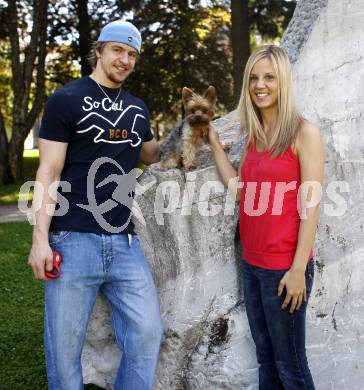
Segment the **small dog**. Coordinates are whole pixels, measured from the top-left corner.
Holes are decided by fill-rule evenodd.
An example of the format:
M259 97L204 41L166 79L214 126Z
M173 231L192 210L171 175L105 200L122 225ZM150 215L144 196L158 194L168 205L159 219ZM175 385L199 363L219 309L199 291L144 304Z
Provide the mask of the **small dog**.
M167 138L166 146L162 149L167 149L167 145L171 144L170 149L166 151L166 157L162 159L160 166L161 170L165 170L182 166L184 166L186 170L190 170L194 168L194 162L197 151L203 144L207 142L210 124L214 114L217 98L214 86L209 86L202 96L196 94L190 89L185 86L182 90L182 100L185 113L185 118L181 126L173 131L172 135Z

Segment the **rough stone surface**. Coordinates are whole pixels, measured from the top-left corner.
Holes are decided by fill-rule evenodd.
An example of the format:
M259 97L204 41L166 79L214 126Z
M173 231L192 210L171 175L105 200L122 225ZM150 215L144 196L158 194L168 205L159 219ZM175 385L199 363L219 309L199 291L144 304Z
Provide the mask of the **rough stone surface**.
M291 58L296 59L294 67L295 87L298 105L306 117L320 126L327 146L326 171L322 212L315 249L317 263L314 289L309 303L307 335L307 351L317 390L362 390L364 380L364 268L361 263L364 255L363 165L364 149L363 125L364 89L364 31L362 27L364 0L335 1L309 1L301 0L284 42L289 45ZM257 389L257 364L237 275L240 248L236 238L237 210L218 184L206 198L200 196L201 188L209 180L218 182L218 176L207 147L200 152L199 169L187 174L179 169L161 173L154 165L141 178L140 185L150 188L136 198L147 224L137 224L143 247L149 259L158 289L165 328L165 336L161 351L154 389ZM111 388L121 353L115 347L105 304L100 299L96 304L83 355L85 382L92 382L106 388ZM229 125L229 119L223 118L215 125L220 129L223 142L234 141L234 146L229 152L229 158L237 164L243 143L237 125ZM160 184L170 181L178 183L168 189L163 198ZM220 206L229 212L203 217L200 211L213 213ZM154 204L164 207L170 206L171 213L154 212ZM301 16L302 8L306 15L318 14L311 19ZM190 194L192 201L190 216L187 199ZM336 188L334 180L347 182ZM296 47L289 42L300 42Z
M281 41L282 44L287 52L290 59L291 63L295 63L299 57L302 49L309 38L312 30L319 16L327 5L328 0L304 0L298 2L291 20Z
M363 197L364 177L363 173L364 153L364 59L363 0L350 0L344 2L329 0L323 9L294 66L294 77L297 103L307 118L319 125L326 143L326 168L322 210L316 245L316 251L318 264L313 295L310 303L308 336L308 353L313 373L318 389L363 389L364 375L364 268L362 264L364 252L364 208ZM341 197L347 208L337 207L338 199L334 199L334 193ZM330 216L332 205L336 210L336 214L343 214L338 216ZM342 182L341 192L335 185L336 180Z

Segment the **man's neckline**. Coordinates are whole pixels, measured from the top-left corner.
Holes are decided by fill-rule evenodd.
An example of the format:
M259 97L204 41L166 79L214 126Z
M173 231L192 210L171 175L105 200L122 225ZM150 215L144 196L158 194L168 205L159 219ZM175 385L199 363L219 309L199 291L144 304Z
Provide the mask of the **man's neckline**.
M92 83L100 85L102 88L106 88L112 90L119 90L119 89L123 90L122 84L118 87L109 87L99 82L93 78L92 79L91 75L89 75L86 77L92 81Z

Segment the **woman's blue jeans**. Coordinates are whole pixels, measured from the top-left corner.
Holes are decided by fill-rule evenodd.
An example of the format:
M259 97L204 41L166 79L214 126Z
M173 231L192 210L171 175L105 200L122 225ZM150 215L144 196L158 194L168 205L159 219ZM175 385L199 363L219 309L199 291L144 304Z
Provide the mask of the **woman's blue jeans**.
M111 319L117 343L122 349L123 353L114 388L118 390L147 390L152 389L153 382L163 330L156 290L150 270L137 237L134 235L129 246L128 235L103 235L62 231L50 234L50 244L53 249L59 251L63 258L60 278L45 282L45 345L48 385L49 390L83 390L83 383L81 363L81 353L90 316L99 290L104 295L111 309Z
M279 282L287 270L268 270L249 265L246 261L241 261L242 270L241 274L247 315L253 339L256 346L256 353L259 366L259 390L276 390L280 389L291 390L314 390L314 385L307 361L305 345L305 326L307 302L303 302L300 309L291 314L288 309L281 309L285 293L280 298L277 294ZM309 261L305 274L306 280L307 298L311 292L314 274L314 261Z

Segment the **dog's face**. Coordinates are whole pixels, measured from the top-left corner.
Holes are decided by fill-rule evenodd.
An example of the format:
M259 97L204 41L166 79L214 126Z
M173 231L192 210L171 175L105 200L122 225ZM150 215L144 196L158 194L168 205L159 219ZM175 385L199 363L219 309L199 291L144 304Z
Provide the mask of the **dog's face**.
M182 100L186 115L186 119L188 123L191 127L195 127L204 126L209 124L214 115L215 107L217 99L216 94L215 88L213 86L209 86L202 96L196 94L188 88L184 87L182 91Z

